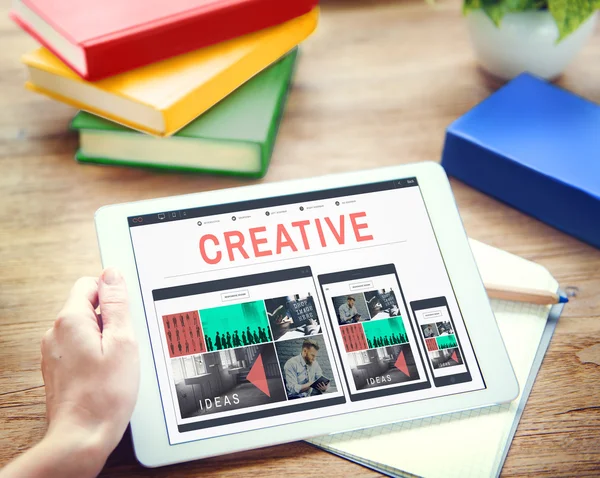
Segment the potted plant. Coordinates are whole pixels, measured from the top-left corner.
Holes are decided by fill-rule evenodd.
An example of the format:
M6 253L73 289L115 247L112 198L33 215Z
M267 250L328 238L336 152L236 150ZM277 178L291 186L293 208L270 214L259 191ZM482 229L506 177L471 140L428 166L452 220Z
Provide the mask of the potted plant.
M477 58L484 69L497 77L508 80L525 71L550 80L559 76L593 33L597 18L597 11L600 7L600 0L464 0L464 9L471 38Z

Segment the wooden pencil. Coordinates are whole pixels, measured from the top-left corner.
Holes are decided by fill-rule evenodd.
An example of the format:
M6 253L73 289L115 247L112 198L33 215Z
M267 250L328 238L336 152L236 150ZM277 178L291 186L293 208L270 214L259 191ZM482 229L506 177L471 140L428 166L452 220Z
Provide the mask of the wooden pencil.
M529 289L503 286L496 284L489 284L485 283L484 285L490 299L496 299L523 302L544 305L562 303L568 302L567 297L545 290Z

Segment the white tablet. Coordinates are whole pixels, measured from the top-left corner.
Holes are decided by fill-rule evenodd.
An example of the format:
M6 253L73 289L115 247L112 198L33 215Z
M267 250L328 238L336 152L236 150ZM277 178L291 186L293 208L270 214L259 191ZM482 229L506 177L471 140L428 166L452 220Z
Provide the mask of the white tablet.
M131 423L135 452L142 465L159 466L316 436L506 402L517 397L518 385L480 278L445 173L433 162L230 189L103 207L95 215L103 265L122 269L131 295L131 311L141 353L141 388Z

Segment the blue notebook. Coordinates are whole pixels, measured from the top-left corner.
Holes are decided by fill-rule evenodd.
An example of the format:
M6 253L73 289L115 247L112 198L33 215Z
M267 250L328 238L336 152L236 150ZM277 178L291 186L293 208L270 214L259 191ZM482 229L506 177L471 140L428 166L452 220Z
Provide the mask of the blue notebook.
M592 245L600 248L600 144L600 107L594 103L528 74L523 73L447 127L442 163L448 174L467 184Z

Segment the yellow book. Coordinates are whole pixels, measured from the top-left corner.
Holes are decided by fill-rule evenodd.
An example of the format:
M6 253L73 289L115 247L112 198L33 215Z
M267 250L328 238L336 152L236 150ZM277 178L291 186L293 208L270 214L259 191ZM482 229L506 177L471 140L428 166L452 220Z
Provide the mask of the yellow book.
M95 82L89 82L82 79L46 49L40 48L23 56L22 60L28 68L29 76L26 86L32 90L132 128L160 136L170 136L217 103L251 78L295 47L312 33L316 27L319 13L316 7L311 12L279 25L143 67Z

